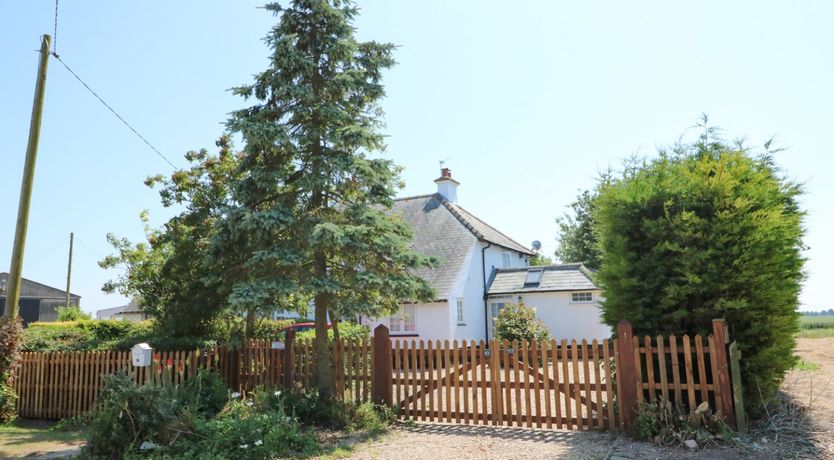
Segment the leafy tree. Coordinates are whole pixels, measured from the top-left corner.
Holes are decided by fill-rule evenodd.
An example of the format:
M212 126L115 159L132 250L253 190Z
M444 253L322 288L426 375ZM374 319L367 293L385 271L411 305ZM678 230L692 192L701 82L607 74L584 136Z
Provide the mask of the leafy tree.
M12 421L16 416L16 410L17 394L14 383L17 376L16 367L20 354L20 348L23 338L23 329L20 317L0 316L0 424Z
M546 326L542 320L536 316L535 308L520 304L510 304L500 309L498 315L494 320L494 335L497 340L505 340L509 341L518 340L520 341L545 340L549 337L549 332Z
M183 207L182 211L165 223L161 230L149 227L147 213L142 214L147 241L134 244L126 239L108 235L108 239L118 252L98 262L102 268L125 267L125 272L120 277L105 284L104 292L117 292L136 299L147 313L157 319L155 325L170 336L200 337L208 334L214 320L228 308L229 283L218 277L208 275L217 269L208 263L205 256L213 226L220 217L229 199L229 182L237 173L237 158L232 152L232 143L227 135L218 140L219 155L209 155L206 150L188 152L185 157L192 165L190 169L176 171L169 179L159 176L149 177L145 183L151 188L161 183L160 196L164 207Z
M551 258L539 253L535 253L529 260L529 266L538 266L551 265L553 262Z
M392 44L356 41L352 24L358 10L350 0L294 0L287 9L273 3L265 7L281 17L265 40L272 52L267 70L256 75L254 83L233 89L235 94L257 101L254 106L233 112L227 127L246 142L239 164L240 176L232 183L230 204L219 219L209 247L209 264L219 268L210 279L212 283L232 282L228 301L233 308L246 309L292 297L297 309L311 300L314 304L316 373L320 395L332 395L331 360L327 339L326 320L362 314L376 316L392 312L402 300L425 301L434 297L430 284L411 274L413 268L434 266L434 260L410 250L411 231L404 222L386 214L400 185L399 170L391 161L375 157L385 148L381 127L382 71L394 65ZM239 265L227 262L238 256L243 257Z
M748 411L755 414L761 411L759 388L766 400L775 394L783 375L794 363L794 334L798 329L798 295L803 277L803 214L798 203L801 187L781 176L768 149L758 156L741 146L729 146L713 137L715 131L707 129L698 142L661 152L658 158L630 164L621 177L602 185L594 201L594 219L603 261L596 278L604 290L603 318L611 327L624 318L632 322L635 334L709 334L712 318L726 318L732 340L736 340L742 353L742 374Z
M555 252L555 257L563 263L581 262L592 268L598 268L600 264L600 251L594 231L595 224L594 219L594 201L597 191L584 190L570 206L572 214L566 213L561 217L557 218L557 224L559 228L557 237L558 246ZM600 180L601 184L606 182L608 176L604 175Z

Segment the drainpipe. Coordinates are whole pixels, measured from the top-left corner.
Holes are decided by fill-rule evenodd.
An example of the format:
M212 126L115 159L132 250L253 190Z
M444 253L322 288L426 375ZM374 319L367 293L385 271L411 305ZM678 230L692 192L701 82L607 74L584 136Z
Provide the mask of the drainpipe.
M491 247L492 243L488 241L487 246L482 248L482 267L483 289L483 299L485 311L485 338L489 341L489 310L487 298L487 288L485 270L485 250Z

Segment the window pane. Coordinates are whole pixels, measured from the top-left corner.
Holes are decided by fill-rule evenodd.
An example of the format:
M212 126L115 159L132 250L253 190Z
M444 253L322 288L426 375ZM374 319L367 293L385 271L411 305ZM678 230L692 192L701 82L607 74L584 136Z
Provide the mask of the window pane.
M464 319L463 318L463 300L458 298L457 303L457 311L456 309L457 322L461 323Z
M408 332L416 332L415 309L415 305L405 305L401 307L403 311L403 331Z

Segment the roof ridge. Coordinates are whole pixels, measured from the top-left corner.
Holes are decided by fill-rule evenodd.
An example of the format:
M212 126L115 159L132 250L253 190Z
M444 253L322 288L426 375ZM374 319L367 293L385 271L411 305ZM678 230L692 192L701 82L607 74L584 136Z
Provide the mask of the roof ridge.
M392 201L402 201L414 199L430 197L434 195L440 195L437 193L433 193L431 194L425 194L409 196L396 198Z
M449 203L449 205L457 207L482 224L488 227L497 233L506 238L510 241L516 244L520 247L526 250L526 246L525 246L503 232L478 217L469 211L465 208L455 203ZM483 235L480 236L483 237Z

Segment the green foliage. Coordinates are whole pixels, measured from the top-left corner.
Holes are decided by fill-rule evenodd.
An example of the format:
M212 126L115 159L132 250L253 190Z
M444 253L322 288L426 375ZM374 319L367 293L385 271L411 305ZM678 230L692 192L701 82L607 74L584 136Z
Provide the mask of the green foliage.
M206 369L199 369L196 375L187 379L181 386L180 397L180 403L190 408L199 414L212 417L219 413L229 400L229 393L227 388L221 379L217 374Z
M703 403L690 414L683 414L674 410L671 402L661 403L644 403L640 404L633 428L634 435L639 439L649 441L666 446L682 446L685 440L694 440L702 446L710 442L714 443L719 440L729 440L734 437L733 433L726 423L711 412L708 403Z
M563 263L573 263L580 262L591 268L599 268L601 261L601 253L594 230L596 226L594 215L595 206L594 202L597 192L587 190L582 192L570 206L572 214L566 213L561 217L557 218L558 232L558 246L555 252L556 258ZM610 177L606 174L600 177L600 184L605 184Z
M499 310L494 325L494 335L497 340L518 341L546 340L549 336L549 332L543 321L537 317L534 308L521 304L510 304Z
M554 262L550 257L542 255L543 254L535 253L529 260L529 266L539 266L550 265Z
M13 317L0 316L0 424L7 423L13 420L16 416L16 409L17 395L13 385L16 377L15 366L19 358L20 347L23 337L22 323L19 317Z
M341 401L331 397L322 396L314 389L303 391L275 391L269 394L265 393L267 404L274 409L284 412L305 425L352 431L380 431L393 424L396 419L396 414L392 409L368 403L358 404L348 401Z
M794 335L798 328L798 295L803 274L803 212L799 208L800 186L781 177L770 153L754 156L744 148L731 148L711 138L710 130L694 145L678 145L673 152L662 152L658 158L629 165L620 177L602 184L594 201L596 232L603 257L596 279L604 290L603 321L612 326L624 318L632 321L635 335L708 334L713 318L726 318L732 339L738 342L743 358L741 365L748 413L755 415L761 412L759 386L766 401L775 395L784 373L794 365Z
M24 331L24 338L22 346L23 351L59 352L97 350L126 350L136 343L142 341L149 336L152 330L152 322L133 322L113 320L79 320L63 322L39 322L31 323Z
M92 318L91 314L82 311L79 307L75 306L63 306L59 307L56 307L57 319L60 322L72 321L85 320L91 320Z
M370 337L370 329L367 325L363 325L345 321L340 321L338 326L341 339L346 340L361 339ZM312 340L315 336L315 329L308 329L296 335L296 340ZM328 329L328 339L331 344L334 339L334 329Z
M170 389L151 384L145 385L137 385L130 376L123 371L115 374L105 377L105 385L97 408L90 421L84 452L88 456L96 458L121 458L125 453L135 448L144 441L150 440L162 444L168 444L175 434L170 428L180 415L182 407L173 395Z
M834 316L806 316L804 315L800 317L800 325L801 329L823 329L834 328Z

